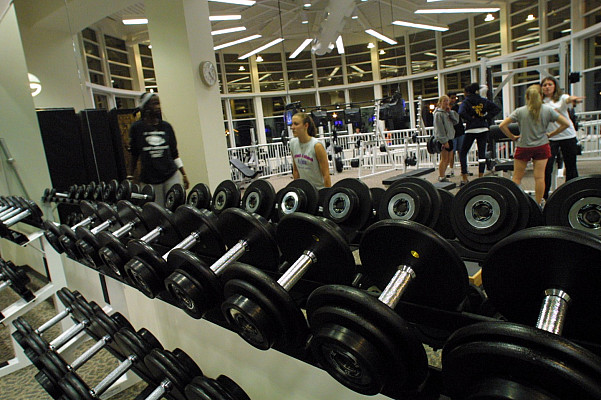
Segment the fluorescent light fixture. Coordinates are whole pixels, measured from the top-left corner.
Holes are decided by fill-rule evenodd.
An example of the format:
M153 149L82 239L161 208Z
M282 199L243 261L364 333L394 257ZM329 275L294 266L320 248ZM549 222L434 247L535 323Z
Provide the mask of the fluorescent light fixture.
M137 19L123 19L122 22L125 25L137 25L146 24L148 23L148 19L144 18L139 18Z
M244 80L249 79L249 76L244 76L244 77L236 79L232 81L228 82L229 83L236 83Z
M308 20L302 20L301 23L304 24L308 24Z
M453 8L431 9L419 9L414 12L416 14L433 14L456 13L487 13L498 12L501 8L496 7L494 8Z
M209 16L209 21L224 21L239 20L241 19L241 15L219 15L217 16Z
M349 67L355 70L360 73L365 73L365 71L360 68L359 67L355 65L352 65Z
M305 78L309 78L313 76L313 74L311 73L307 75L305 75Z
M429 52L425 52L424 54L429 56L436 57L437 57L437 54L435 53Z
M278 38L254 50L239 57L237 58L240 59L245 59L268 48L273 46L283 41L284 39L282 38Z
M565 29L560 32L562 33L569 33L571 32L571 28L567 28L569 29Z
M299 47L291 54L289 58L292 59L296 58L300 52L301 52L310 44L313 39L307 38L309 39L305 39Z
M340 69L340 67L335 67L329 75L331 77L335 75Z
M214 51L218 50L235 45L263 37L262 36L257 34L244 38L240 39L220 45L214 47Z
M309 8L313 5L309 2L305 2L304 5L304 7Z
M358 16L356 15L354 15L351 17L354 21L354 19L358 19Z
M448 49L444 49L444 51L449 52L467 52L470 50L468 49L454 48L450 48Z
M396 45L398 42L372 29L366 29L365 32L387 43L392 45Z
M259 78L259 81L263 81L264 80L273 74L269 73L267 74L266 74Z
M495 20L494 15L493 17L492 13L488 13L485 18L484 21L489 22Z
M397 20L392 22L393 25L395 25L415 28L422 29L438 31L442 32L447 31L450 29L446 26L438 26L426 24L414 23L406 21L403 21Z
M257 2L254 0L208 0L210 1L222 3L233 4L239 5L250 6L254 5Z
M368 49L374 48L375 47L374 43L370 42L369 42L367 46Z
M339 54L344 54L344 48L343 41L341 36L338 36L337 41L336 39L336 44L337 50Z
M218 30L212 31L211 34L212 36L218 35L236 32L243 31L247 29L243 26L239 26L241 27L235 27Z
M528 42L534 40L539 40L539 36L538 35L534 36L521 38L516 40L516 42L522 43L524 42Z
M538 27L532 27L527 29L529 31L539 31L540 28Z

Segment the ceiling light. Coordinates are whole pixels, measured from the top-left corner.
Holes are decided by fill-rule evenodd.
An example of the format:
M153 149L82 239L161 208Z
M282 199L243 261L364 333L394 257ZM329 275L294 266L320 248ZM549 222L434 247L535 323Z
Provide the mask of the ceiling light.
M269 73L267 74L266 74L259 78L259 81L263 81L264 80L273 74Z
M443 32L448 30L450 29L446 26L438 26L426 24L422 24L396 20L392 22L392 24L400 26L410 27L414 28L431 30Z
M437 57L437 54L430 52L425 52L424 54L429 56L436 57Z
M374 30L370 29L367 30L365 30L365 32L387 43L392 45L396 45L397 43L398 42Z
M236 32L243 31L247 29L243 26L239 27L236 27L218 30L212 31L211 34L212 36L218 35Z
M365 71L357 66L356 65L352 65L349 67L361 73L365 73Z
M33 97L37 96L42 90L42 86L40 81L38 77L34 74L28 73L29 85L30 85L31 95Z
M335 67L329 75L331 77L335 75L340 69L340 67Z
M571 28L567 28L569 29L565 29L560 32L562 33L567 33L571 32Z
M381 55L384 55L386 53L383 49L379 51L380 56Z
M122 22L125 25L137 25L146 24L148 23L148 19L144 18L139 18L137 19L123 19Z
M285 39L283 38L278 38L254 50L239 57L237 58L240 59L245 59L270 47L283 41Z
M516 40L516 42L526 42L534 40L538 40L539 38L539 36L537 35L535 36L521 38Z
M337 50L339 54L344 54L344 48L343 41L341 36L338 36L337 41L336 39L336 44Z
M448 49L444 49L444 51L449 52L467 52L470 50L468 49L454 48L450 48Z
M300 52L304 50L311 42L314 39L312 39L308 38L310 39L305 39L299 47L291 54L289 58L292 59L296 58Z
M152 45L150 44L146 47L148 47L148 49L152 49Z
M260 55L256 57L256 62L262 62L263 60L262 55L261 57Z
M220 45L214 47L214 51L218 50L235 45L263 37L262 36L257 34L244 38L240 39Z
M245 71L245 68L242 64L239 68L239 71Z
M354 19L358 19L358 16L356 15L354 15L350 18Z
M251 6L255 4L257 2L254 0L208 0L210 1L223 3L240 5L249 6Z
M374 43L370 42L367 44L367 48L370 49L375 47Z
M307 1L304 3L304 7L309 8L312 6L311 2Z
M484 21L488 22L491 21L495 20L494 15L493 17L492 13L488 13L485 18Z
M235 83L239 82L243 80L249 79L249 76L244 76L244 77L233 80L227 83Z
M212 21L222 21L239 20L241 19L241 15L221 15L217 16L209 16L209 20Z
M304 24L308 24L308 20L302 20L301 23Z
M534 15L533 14L529 14L526 19L526 21L534 21L535 19Z
M527 29L529 31L539 31L540 28L538 27L532 27Z
M433 9L419 9L414 12L416 14L433 14L456 13L486 13L497 12L501 9L497 7L495 8L455 8Z

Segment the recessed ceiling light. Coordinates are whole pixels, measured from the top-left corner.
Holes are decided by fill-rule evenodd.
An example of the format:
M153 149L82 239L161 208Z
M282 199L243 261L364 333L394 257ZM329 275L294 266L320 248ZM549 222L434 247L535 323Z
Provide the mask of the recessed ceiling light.
M137 19L123 19L122 22L125 25L135 25L146 24L148 23L148 19L144 18L139 18Z
M235 27L218 30L212 31L211 34L212 36L218 35L236 32L243 31L247 29L243 26L239 27Z
M235 45L263 37L262 36L257 34L255 35L251 35L251 36L240 39L220 45L214 47L214 51L218 50Z
M392 45L396 45L398 42L376 31L371 29L366 29L365 32L387 43Z
M237 58L240 59L245 59L270 47L283 41L285 39L283 38L278 38L254 50L239 57Z
M425 24L416 23L405 21L396 20L391 23L395 25L415 28L422 29L438 31L442 32L447 31L450 29L446 26L440 26Z
M222 21L235 20L239 20L241 19L241 15L219 15L217 16L209 16L209 20L212 21Z
M233 4L239 5L250 6L254 5L257 2L254 0L208 0L210 1L222 3Z
M419 9L414 12L416 14L432 14L455 13L483 13L498 12L501 8L496 7L494 8L452 8L430 9Z

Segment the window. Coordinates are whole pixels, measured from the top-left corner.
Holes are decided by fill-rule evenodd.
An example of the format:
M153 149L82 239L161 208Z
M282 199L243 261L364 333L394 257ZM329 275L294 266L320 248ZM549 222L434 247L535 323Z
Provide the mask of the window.
M289 90L297 89L310 88L315 88L311 55L308 47L306 50L297 55L296 59L289 59L290 54L286 54L286 63L288 76Z
M547 22L547 40L549 41L560 38L560 37L569 35L571 32L571 6L569 0L552 0L554 1L546 0Z
M538 9L538 2L534 2L526 0L519 0L511 3L511 14L510 18L511 24L512 51L517 51L540 44L539 30Z
M435 35L434 31L422 31L410 35L410 46L409 44L411 59L411 72L414 74L437 69L437 59Z
M157 86L152 56L152 52L149 46L144 44L139 44L140 62L141 62L144 84L144 88L148 91L151 89L157 91Z
M117 88L131 90L133 90L131 68L125 41L108 35L104 36L106 47L106 51L110 78L112 87Z
M490 21L485 21L485 14L481 14L474 17L476 50L476 58L479 59L483 57L489 58L501 55L500 30L500 22L498 13L492 13L494 20Z
M343 84L343 73L341 56L335 51L331 51L328 55L316 57L316 61L318 78L318 86L323 87Z
M259 85L260 91L281 91L285 90L284 77L282 69L281 54L279 53L266 53L261 55L263 61L257 61L258 75Z
M238 60L237 54L223 54L225 71L226 73L227 87L228 93L248 92L252 92L252 88L249 63L248 60Z
M383 42L379 42L379 50L378 54L380 66L380 74L382 79L407 75L406 60L406 51L404 43L404 37L399 37L394 39L399 43L396 45L389 45Z
M363 81L373 81L371 59L371 51L363 44L358 45L353 45L345 47L347 69L348 83L355 83Z
M83 44L85 55L85 59L88 70L90 82L96 84L105 86L106 85L101 55L100 46L97 40L96 32L91 29L87 28L82 31ZM100 102L96 102L97 105Z
M468 26L468 20L464 19L455 23L449 24L449 30L442 33L442 41L443 53L442 55L444 68L449 67L470 62L470 48Z

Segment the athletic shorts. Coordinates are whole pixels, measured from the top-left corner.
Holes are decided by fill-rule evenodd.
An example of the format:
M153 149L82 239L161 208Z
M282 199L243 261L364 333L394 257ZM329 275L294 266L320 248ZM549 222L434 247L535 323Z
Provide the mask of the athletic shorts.
M535 147L517 147L514 154L514 159L523 160L521 161L540 160L547 159L551 157L551 151L549 143L544 145Z

